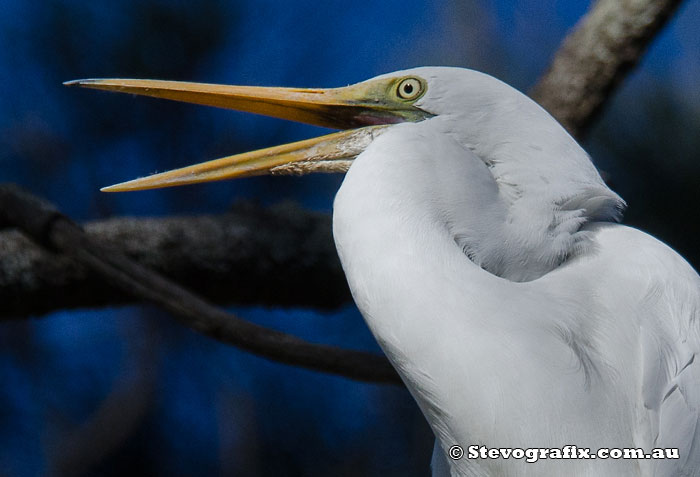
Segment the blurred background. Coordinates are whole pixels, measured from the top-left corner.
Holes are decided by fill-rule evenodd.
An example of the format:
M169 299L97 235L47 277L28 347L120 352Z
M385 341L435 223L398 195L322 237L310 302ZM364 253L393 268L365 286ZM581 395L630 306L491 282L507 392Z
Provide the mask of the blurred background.
M290 199L310 209L329 212L342 176L268 177L174 189L124 194L101 194L98 188L159 170L318 135L322 129L228 111L63 87L62 81L88 77L137 77L255 85L332 87L354 83L385 72L421 65L454 65L483 70L526 92L543 72L563 36L591 4L583 0L383 0L327 1L237 0L123 0L119 2L72 0L0 0L0 180L15 182L48 199L79 222L121 215L156 216L225 212L236 200L253 199L267 205ZM175 324L169 316L151 307L127 307L112 309L71 311L0 324L0 476L67 475L428 476L432 434L405 389L360 383L277 364L237 351ZM611 184L629 204L625 222L648 231L677 249L697 268L700 252L697 241L700 168L700 0L688 0L653 44L640 66L617 92L584 143ZM231 308L242 317L316 341L367 350L378 350L354 305L331 312L294 309Z

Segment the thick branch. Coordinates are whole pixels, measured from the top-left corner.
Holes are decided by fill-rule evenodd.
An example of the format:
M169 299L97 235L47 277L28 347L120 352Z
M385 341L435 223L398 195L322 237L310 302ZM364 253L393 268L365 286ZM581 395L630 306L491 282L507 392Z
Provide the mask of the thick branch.
M660 29L665 25L682 0L598 0L567 36L557 52L548 70L531 92L533 98L537 101L555 117L576 137L581 137L607 101L612 92L638 62L646 49Z
M293 204L287 204L266 208L251 204L238 204L226 216L174 217L158 219L119 218L90 223L85 226L87 234L96 240L109 242L134 260L159 272L215 302L223 304L260 304L272 306L301 306L328 309L342 305L351 299L333 244L329 215L306 211ZM48 252L15 230L0 231L0 318L11 318L42 314L60 309L83 307L95 307L133 302L134 297L118 288L109 286L102 277L68 257Z
M60 213L52 206L12 185L0 185L0 223L12 224L44 247L60 251L86 266L109 281L112 285L141 299L157 304L169 311L182 323L197 331L220 341L261 356L284 363L336 374L358 380L391 383L401 383L399 377L384 357L377 355L307 342L292 335L263 327L246 321L213 306L197 295L130 259L114 247L91 238L78 226Z
M101 239L109 238L129 255L220 303L228 302L325 307L337 306L350 298L332 247L328 217L309 213L290 206L286 209L236 208L230 216L218 217L158 219L116 219L87 225L89 233ZM575 135L580 137L618 84L638 61L656 33L663 27L682 0L598 0L563 42L548 71L532 91L533 96ZM40 314L59 308L119 304L133 299L66 258L48 254L14 233L0 233L0 317Z

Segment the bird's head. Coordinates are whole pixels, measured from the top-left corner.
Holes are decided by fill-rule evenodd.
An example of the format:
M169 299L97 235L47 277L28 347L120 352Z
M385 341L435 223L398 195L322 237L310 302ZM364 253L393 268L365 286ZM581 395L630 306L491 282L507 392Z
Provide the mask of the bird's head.
M149 96L250 112L343 130L325 136L218 159L105 187L104 191L124 191L149 189L265 174L346 171L353 159L360 154L380 135L402 122L422 122L429 131L448 135L481 158L491 171L506 202L515 203L523 197L535 197L557 208L562 202L583 200L589 216L595 218L614 218L624 203L606 187L586 153L550 115L528 97L493 77L468 69L445 67L422 67L383 75L350 86L328 89L248 87L151 80L115 79L93 79L70 81L65 84ZM529 208L533 205L521 200L519 206Z
M405 122L416 122L431 118L433 114L416 105L426 95L428 88L427 80L408 71L379 77L346 87L326 89L276 88L220 85L152 80L114 79L92 79L69 81L67 85L149 96L244 111L338 129L343 131L312 139L223 158L130 181L104 188L103 191L126 191L158 188L272 173L336 172L346 170L349 162L358 155L380 134L390 125Z
M104 191L126 191L159 188L262 174L324 172L342 172L381 135L393 130L400 135L410 131L446 136L463 147L465 160L476 157L488 167L489 180L498 190L492 201L500 205L503 225L498 240L480 238L480 246L487 242L495 251L479 262L488 269L490 261L507 264L527 262L521 256L538 257L541 266L524 268L547 271L567 257L583 235L577 233L583 224L592 220L617 220L625 203L605 185L585 152L554 118L528 97L495 78L472 70L446 67L423 67L383 75L354 85L330 89L273 88L217 85L153 80L95 79L70 81L70 85L149 96L250 112L343 130L325 136L218 159L105 187ZM537 277L540 272L523 274L506 266L492 265L493 273L521 280ZM502 250L503 236L520 245L509 255ZM400 123L420 123L419 127L406 129ZM440 160L430 162L439 168Z

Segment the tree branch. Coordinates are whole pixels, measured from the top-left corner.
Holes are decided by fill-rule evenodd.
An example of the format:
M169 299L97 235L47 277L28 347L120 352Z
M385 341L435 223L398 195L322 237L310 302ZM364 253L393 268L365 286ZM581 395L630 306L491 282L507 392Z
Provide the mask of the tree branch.
M576 137L581 138L607 102L614 90L638 62L646 49L656 35L667 22L682 0L598 0L567 36L557 52L548 70L531 91L531 95Z
M402 382L384 356L310 343L291 335L263 327L246 321L213 306L195 294L128 258L114 247L91 238L76 224L56 210L53 206L12 185L0 185L0 223L12 224L44 247L64 253L105 278L113 285L139 298L159 305L169 311L183 324L199 332L217 340L269 359L314 370L327 372L358 380L396 384Z
M242 202L223 216L173 217L154 219L118 218L90 223L85 226L86 233L97 241L108 242L129 257L213 301L222 304L260 304L270 306L296 306L332 309L350 301L350 295L332 240L330 218L327 214L306 211L291 203L268 208ZM102 277L82 264L65 256L47 251L15 230L0 231L0 319L17 318L71 308L104 306L134 302L134 296L108 284Z
M237 302L332 307L350 298L332 247L328 218L291 208L267 210L252 208L246 212L236 209L231 216L169 219L118 219L89 225L90 237L60 213L18 200L7 186L0 204L0 227L17 224L39 244L65 253L70 259L42 251L12 231L0 234L0 317L45 313L58 307L91 306L122 303L132 297L161 304L189 326L215 338L272 359L365 380L399 382L397 377L384 358L305 342L298 338L250 324L218 309L165 278L124 257L124 252L149 266L153 266L194 288L207 288L208 295L221 302L229 292ZM638 61L647 46L669 18L681 0L598 0L565 40L546 73L531 94L578 138L609 99L613 90ZM109 276L110 282L96 279Z

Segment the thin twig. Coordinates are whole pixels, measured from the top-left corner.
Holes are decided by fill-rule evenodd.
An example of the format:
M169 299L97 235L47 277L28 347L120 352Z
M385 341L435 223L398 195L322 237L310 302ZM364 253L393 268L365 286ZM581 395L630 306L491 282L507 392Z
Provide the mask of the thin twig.
M140 298L162 304L190 326L208 335L280 361L345 375L359 379L398 383L398 378L385 359L375 356L311 344L288 335L250 324L220 310L182 288L128 259L114 248L90 239L79 227L55 211L45 210L38 218L31 215L41 209L32 204L33 199L5 186L0 192L8 202L0 198L0 228L15 224L43 246L62 251L107 277L120 288ZM532 95L579 139L610 97L612 92L641 57L647 46L669 19L682 0L598 0L563 42L548 71L532 91ZM301 257L305 252L298 243L294 245ZM264 261L265 257L260 254L251 261ZM231 273L246 273L244 268ZM299 270L300 276L304 276L304 270Z
M0 222L12 224L45 247L62 252L89 267L104 277L112 284L140 298L157 304L170 311L183 324L217 340L267 358L284 363L336 374L357 380L386 383L400 383L399 377L384 357L373 354L306 342L292 335L270 329L245 321L210 304L195 294L131 260L114 248L88 237L80 227L47 203L12 185L0 185Z

